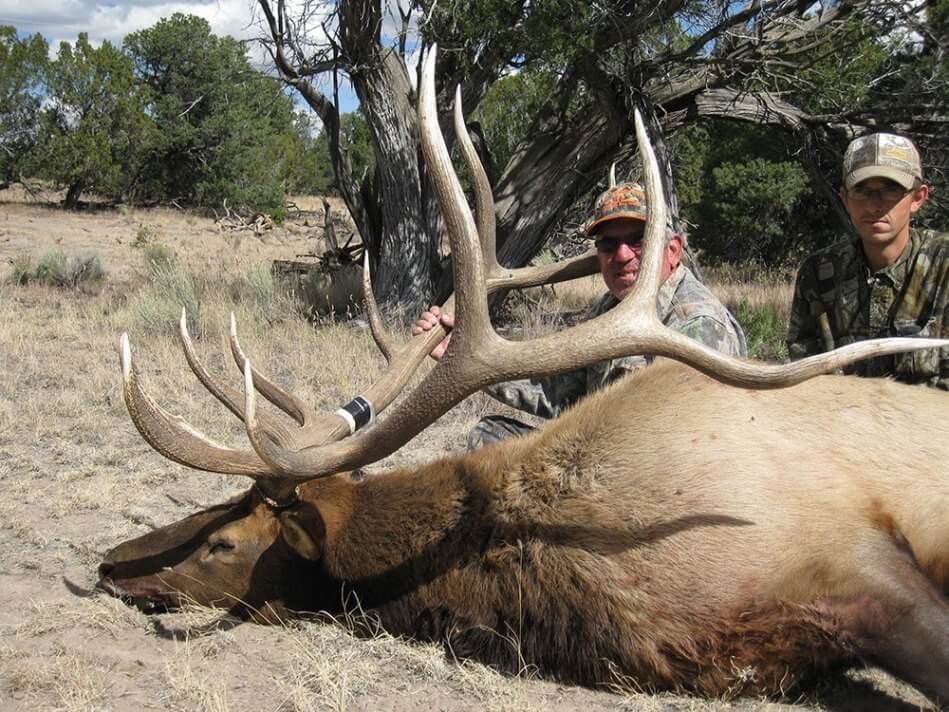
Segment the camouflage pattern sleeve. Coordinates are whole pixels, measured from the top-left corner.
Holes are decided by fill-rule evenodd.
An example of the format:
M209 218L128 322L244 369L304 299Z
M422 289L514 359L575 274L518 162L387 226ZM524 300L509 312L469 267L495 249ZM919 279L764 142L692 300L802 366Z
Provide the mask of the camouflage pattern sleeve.
M940 350L939 357L939 376L932 385L937 388L942 390L949 391L949 347ZM949 338L949 301L948 299L944 310L942 324L942 333L939 334L939 338ZM949 285L946 290L949 291Z
M587 394L587 377L584 368L567 373L540 379L526 379L506 382L487 387L483 390L495 399L512 407L540 417L549 419L557 417L562 411Z
M734 329L713 317L705 315L701 315L693 318L681 325L676 329L692 339L730 356L741 357L746 356L746 348L743 340Z
M814 270L810 260L803 263L797 276L789 321L788 333L786 341L790 359L796 360L824 351L822 339L819 318L823 310L817 297Z

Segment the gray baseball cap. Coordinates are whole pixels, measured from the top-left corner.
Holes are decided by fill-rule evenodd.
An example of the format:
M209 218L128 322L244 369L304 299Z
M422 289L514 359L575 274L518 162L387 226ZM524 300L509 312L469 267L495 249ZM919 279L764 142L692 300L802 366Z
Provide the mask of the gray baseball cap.
M867 179L877 177L890 179L910 191L916 179L922 180L922 169L919 153L912 141L902 136L886 133L877 133L854 139L846 150L843 161L844 187L849 189Z

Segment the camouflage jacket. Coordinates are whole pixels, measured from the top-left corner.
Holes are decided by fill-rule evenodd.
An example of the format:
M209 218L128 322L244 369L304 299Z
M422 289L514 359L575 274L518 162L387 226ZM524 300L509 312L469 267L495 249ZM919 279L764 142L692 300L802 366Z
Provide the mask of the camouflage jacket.
M724 353L743 357L746 353L745 339L739 324L723 305L694 275L687 267L681 264L659 289L657 301L657 314L665 325ZM507 382L488 387L485 391L503 403L543 418L553 418L585 395L598 389L633 370L644 367L654 359L649 356L631 356L599 363L570 372L551 377ZM587 318L592 318L613 308L619 301L608 292L593 306Z
M788 333L788 350L793 360L865 339L893 336L949 337L949 233L911 230L910 242L896 262L876 272L870 271L859 239L836 243L812 255L802 264L797 277ZM949 390L949 349L932 349L865 360L847 368L846 372L866 376L892 376L901 381L929 385Z

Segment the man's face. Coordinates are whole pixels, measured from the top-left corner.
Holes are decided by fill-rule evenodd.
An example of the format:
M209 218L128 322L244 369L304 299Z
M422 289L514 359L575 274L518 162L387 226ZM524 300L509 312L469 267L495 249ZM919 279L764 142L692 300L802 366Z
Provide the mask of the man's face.
M900 184L885 178L870 178L849 189L841 188L840 196L857 231L866 246L883 247L889 244L908 238L908 230L911 217L922 207L928 195L927 185L922 185L917 191L905 190Z
M620 218L602 224L597 231L595 240L600 271L607 288L616 298L621 300L629 294L638 276L642 251L642 241L645 224L641 221L627 218ZM680 236L674 236L667 244L663 256L661 280L663 283L680 263L683 246Z

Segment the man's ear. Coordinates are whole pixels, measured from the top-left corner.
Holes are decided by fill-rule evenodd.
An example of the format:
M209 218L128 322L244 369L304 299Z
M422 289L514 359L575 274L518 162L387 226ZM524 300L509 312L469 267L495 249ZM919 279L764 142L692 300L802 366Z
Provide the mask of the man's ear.
M324 523L317 509L306 504L289 511L282 512L279 516L281 528L281 534L287 544L303 558L312 561L318 561L322 556L326 532Z
M928 197L928 185L922 184L914 193L911 208L911 213L914 214L920 210L925 203Z

